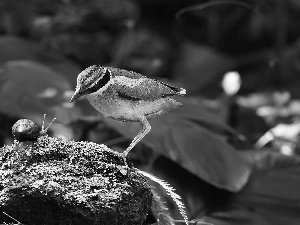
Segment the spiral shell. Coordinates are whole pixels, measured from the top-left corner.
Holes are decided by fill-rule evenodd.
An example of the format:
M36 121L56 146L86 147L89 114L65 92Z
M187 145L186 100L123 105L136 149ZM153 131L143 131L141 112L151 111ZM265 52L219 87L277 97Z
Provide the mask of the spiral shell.
M41 130L36 123L35 124L32 120L26 119L20 119L13 125L12 130L12 134L15 140L20 141L18 142L32 141L36 140L40 135L41 134Z

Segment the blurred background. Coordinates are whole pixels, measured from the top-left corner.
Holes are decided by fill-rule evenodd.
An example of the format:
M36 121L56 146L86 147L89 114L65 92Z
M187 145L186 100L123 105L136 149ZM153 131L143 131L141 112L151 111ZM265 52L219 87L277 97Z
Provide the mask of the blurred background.
M159 79L187 90L187 96L176 98L186 107L177 109L151 121L152 131L128 154L136 167L149 172L170 183L182 197L189 219L194 222L204 221L217 225L294 225L300 223L300 144L300 0L217 0L213 1L197 0L51 0L1 0L0 5L0 145L12 144L11 126L20 118L29 118L41 126L46 113L46 126L56 116L56 121L51 125L49 135L71 140L103 143L117 151L123 152L140 129L139 124L119 122L103 118L83 97L71 105L69 101L75 89L77 75L88 66L96 64L121 68L138 72L152 78ZM183 220L176 205L158 185L155 189L166 203L172 218ZM145 224L155 223L155 219L150 214Z

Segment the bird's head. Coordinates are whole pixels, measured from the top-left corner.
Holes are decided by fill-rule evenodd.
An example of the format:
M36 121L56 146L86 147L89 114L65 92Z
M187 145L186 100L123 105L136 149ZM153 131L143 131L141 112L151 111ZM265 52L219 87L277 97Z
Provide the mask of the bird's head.
M72 97L70 101L71 102L75 101L75 100L84 95L89 94L96 92L103 87L110 81L111 77L111 72L108 68L98 65L94 65L87 68L80 73L77 78L77 84L75 92Z

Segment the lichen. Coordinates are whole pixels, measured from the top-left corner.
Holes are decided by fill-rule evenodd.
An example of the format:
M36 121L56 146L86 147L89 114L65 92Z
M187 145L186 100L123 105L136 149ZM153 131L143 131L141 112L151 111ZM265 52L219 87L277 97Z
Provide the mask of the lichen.
M94 224L131 224L142 224L145 219L151 205L152 199L151 189L144 177L135 171L131 164L127 165L121 155L105 146L89 142L66 141L58 138L42 136L35 141L21 142L16 141L11 145L0 148L0 202L1 210L6 212L25 224ZM0 214L0 221L5 223L5 217ZM127 164L130 159L126 159Z

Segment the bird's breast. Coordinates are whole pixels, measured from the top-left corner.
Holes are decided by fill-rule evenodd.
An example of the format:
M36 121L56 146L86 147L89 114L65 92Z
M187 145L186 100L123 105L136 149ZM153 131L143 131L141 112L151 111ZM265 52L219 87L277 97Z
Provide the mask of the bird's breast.
M104 92L100 93L96 92L97 93L94 93L87 95L87 98L90 103L94 108L100 112L105 116L108 116L114 112L117 107L118 109L118 103L116 97L113 92L107 92L109 93Z

